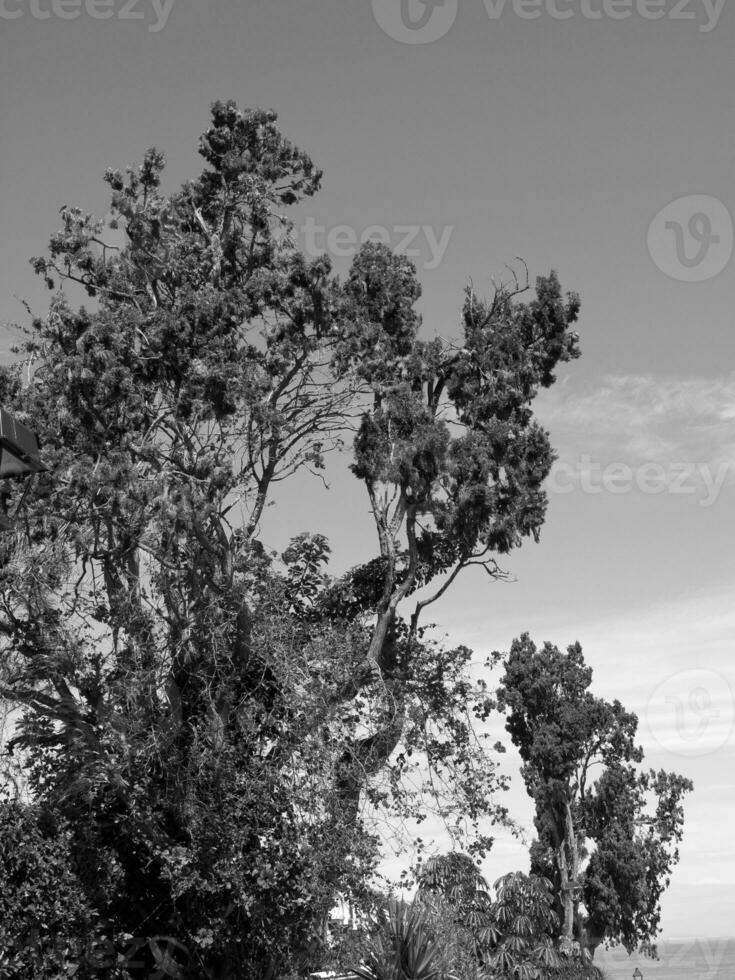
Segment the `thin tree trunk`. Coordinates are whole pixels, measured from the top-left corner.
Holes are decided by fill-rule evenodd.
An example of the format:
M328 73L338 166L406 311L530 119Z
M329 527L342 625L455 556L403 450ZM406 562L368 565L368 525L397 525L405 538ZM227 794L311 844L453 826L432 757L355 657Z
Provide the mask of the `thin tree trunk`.
M571 807L567 800L565 807L564 820L564 836L558 847L557 854L560 875L561 891L561 899L563 911L562 937L565 944L571 944L574 940L574 933L575 915L577 902L576 891L578 887L579 865L579 850L577 838L574 828Z

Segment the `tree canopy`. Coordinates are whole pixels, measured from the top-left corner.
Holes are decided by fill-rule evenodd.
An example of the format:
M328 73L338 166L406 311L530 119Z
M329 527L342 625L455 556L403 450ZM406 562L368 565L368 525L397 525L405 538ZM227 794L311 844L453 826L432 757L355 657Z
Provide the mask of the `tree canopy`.
M0 401L38 434L48 472L38 477L13 534L0 541L1 697L22 709L11 745L22 762L36 816L61 821L84 900L113 948L120 977L158 969L179 977L286 976L313 963L336 895L368 906L379 847L366 806L395 821L425 818L429 795L452 830L478 855L492 843L488 829L507 818L497 792L504 784L476 729L493 704L465 673L470 651L438 644L425 634L420 615L473 564L497 579L502 556L540 533L546 510L544 483L554 458L548 435L533 416L533 401L560 364L577 356L578 297L563 294L555 273L539 279L527 302L523 282L497 287L487 301L466 290L459 339L424 339L416 306L421 290L412 263L381 245L364 245L343 282L333 275L328 256L308 260L296 247L287 209L318 191L322 173L277 127L275 113L216 103L198 148L206 164L201 174L168 195L161 188L165 157L152 148L138 167L106 172L112 203L108 222L66 206L47 255L33 262L53 293L48 316L34 322L23 361L1 372ZM351 441L355 489L369 502L376 530L376 553L339 578L328 574L329 543L312 527L277 556L262 543L265 509L278 482L323 469L327 452ZM93 959L80 957L78 977L96 975ZM87 306L74 307L74 287L87 292Z

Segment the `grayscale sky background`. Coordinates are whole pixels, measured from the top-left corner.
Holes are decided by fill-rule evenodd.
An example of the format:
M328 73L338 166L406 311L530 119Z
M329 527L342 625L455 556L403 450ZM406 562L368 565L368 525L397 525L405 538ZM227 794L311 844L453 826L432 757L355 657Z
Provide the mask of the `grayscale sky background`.
M732 935L735 907L733 692L735 688L735 563L731 538L735 508L735 354L731 212L735 214L735 2L714 13L711 0L690 0L676 17L674 0L616 0L557 0L557 5L496 8L487 0L449 0L432 12L419 0L406 0L409 16L443 35L430 43L399 20L399 0L174 0L165 17L151 0L138 0L127 18L122 0L97 8L76 0L0 0L0 228L0 321L28 322L21 299L40 315L49 300L26 260L43 252L65 202L103 215L107 207L103 170L138 162L151 144L169 157L168 190L199 170L196 142L215 98L277 109L283 131L325 169L323 191L296 216L318 248L333 250L338 272L347 268L351 241L372 225L395 246L411 231L423 293L425 335L457 336L463 288L470 278L481 293L522 256L532 278L555 268L564 287L582 294L582 358L563 369L557 385L539 399L538 410L560 454L541 543L527 545L505 563L516 581L503 585L469 574L432 613L453 640L473 646L479 661L523 631L563 646L579 638L595 674L595 692L637 711L648 762L693 777L680 865L663 905L664 937ZM287 489L268 514L263 537L276 547L301 529L325 531L332 539L337 570L374 554L366 500L342 457L330 465L331 494L309 479ZM525 864L522 847L503 837L486 865L490 878ZM515 815L532 830L530 809L518 776L510 799ZM16 335L4 328L0 341L5 360Z

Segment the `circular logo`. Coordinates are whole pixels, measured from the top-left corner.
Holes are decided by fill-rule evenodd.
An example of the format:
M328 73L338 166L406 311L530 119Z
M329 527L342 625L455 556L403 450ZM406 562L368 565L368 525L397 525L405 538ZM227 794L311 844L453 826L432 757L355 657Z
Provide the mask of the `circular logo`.
M372 0L374 18L383 31L394 40L408 44L427 44L439 39L448 33L457 16L459 0Z
M691 195L676 200L665 206L650 223L647 235L648 250L654 262L662 272L673 279L685 282L701 282L715 277L727 266L733 252L733 220L728 210L719 199L705 195Z
M726 678L715 671L704 669L688 669L672 675L659 684L648 701L646 715L649 731L657 743L669 752L682 756L694 757L713 753L726 744L732 732L735 715L732 690Z

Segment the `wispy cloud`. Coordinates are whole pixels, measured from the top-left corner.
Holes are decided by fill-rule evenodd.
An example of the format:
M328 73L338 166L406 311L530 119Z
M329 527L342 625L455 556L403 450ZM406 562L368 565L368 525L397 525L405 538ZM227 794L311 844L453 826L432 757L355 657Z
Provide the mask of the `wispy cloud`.
M547 486L552 493L568 493L577 487L590 494L606 493L623 494L634 491L651 495L664 493L695 496L700 506L708 507L717 502L725 486L735 486L735 373L719 379L658 378L651 376L607 376L595 385L580 390L569 378L544 394L538 405L539 418L549 428L559 457Z
M551 430L562 458L578 456L582 452L588 452L604 460L622 460L632 464L644 462L735 462L735 372L720 378L658 378L651 375L606 376L597 384L580 390L569 378L557 384L539 399L539 416Z

